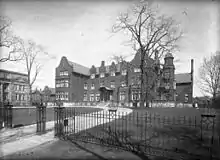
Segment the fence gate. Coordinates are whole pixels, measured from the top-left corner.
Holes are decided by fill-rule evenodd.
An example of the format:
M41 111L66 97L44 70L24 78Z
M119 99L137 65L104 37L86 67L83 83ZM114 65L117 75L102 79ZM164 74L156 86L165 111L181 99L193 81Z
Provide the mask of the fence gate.
M44 106L41 102L41 104L37 106L36 111L36 116L37 120L36 118L37 127L36 132L39 134L45 133L46 131L46 106Z
M55 136L60 137L62 137L64 133L64 121L63 123L64 117L64 113L65 107L61 107L59 104L59 106L54 108L54 117L55 121L53 122L55 122L54 127L55 125Z
M12 122L13 114L12 109L13 105L9 102L7 103L2 103L1 112L1 122L2 120L0 128L4 128L2 127L8 128L12 128Z

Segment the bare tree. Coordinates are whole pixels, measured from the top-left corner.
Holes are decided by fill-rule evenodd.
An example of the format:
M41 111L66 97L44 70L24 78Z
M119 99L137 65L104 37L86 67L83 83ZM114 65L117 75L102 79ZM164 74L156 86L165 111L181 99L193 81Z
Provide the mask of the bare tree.
M31 94L32 90L32 87L36 80L43 65L42 64L39 59L41 56L41 58L46 55L48 55L49 54L45 52L42 46L38 45L34 42L30 40L26 43L23 43L22 48L23 46L22 50L24 57L25 66L27 73L28 77L28 81L29 89L28 93L29 97L28 99L31 105L32 103L32 98Z
M207 93L212 95L213 99L214 100L215 100L218 92L220 92L220 51L218 51L214 54L213 54L209 57L205 57L203 60L203 62L199 69L199 85L202 91L204 91L206 95Z
M9 50L7 56L3 56L3 52L0 59L0 62L12 61L16 61L21 60L23 59L23 55L21 51L21 47L22 39L14 35L11 29L11 20L7 17L0 16L0 48L7 48Z
M144 76L148 73L144 73L146 66L146 61L144 60L151 58L156 50L159 53L158 58L163 57L164 53L171 52L175 51L178 47L176 42L180 39L182 34L180 30L179 26L173 18L165 15L159 15L156 9L153 9L152 5L151 5L146 1L142 1L134 6L128 12L120 14L115 25L113 27L113 32L116 33L122 31L127 34L130 38L129 42L132 44L134 50L138 50L140 53L141 61L140 65L141 73L141 105L143 108L144 98L144 90L149 88L144 87ZM148 91L145 92L148 93Z

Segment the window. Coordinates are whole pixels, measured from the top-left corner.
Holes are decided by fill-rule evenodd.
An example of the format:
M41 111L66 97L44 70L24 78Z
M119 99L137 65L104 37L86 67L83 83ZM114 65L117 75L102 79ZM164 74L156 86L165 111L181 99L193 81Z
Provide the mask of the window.
M104 86L104 82L103 80L100 84L100 86Z
M87 93L84 93L83 101L87 101Z
M111 71L111 76L115 76L115 72L113 71Z
M69 80L57 80L56 82L56 86L57 88L64 87L69 87Z
M125 91L121 91L120 94L120 99L121 101L125 100Z
M134 68L134 72L141 72L141 69L139 68Z
M68 71L61 71L60 74L60 76L68 76L68 74L69 76Z
M16 100L19 101L19 94L16 94Z
M115 81L111 81L110 83L110 87L113 88L115 88Z
M56 100L59 100L59 96L57 92L56 96Z
M126 85L125 81L122 81L121 83L121 87L125 87Z
M100 94L98 92L96 95L96 101L99 101L100 99Z
M91 85L91 89L95 89L95 86L93 82Z
M56 88L59 88L60 86L60 81L57 80L56 83Z
M173 84L173 88L176 89L176 82L174 80Z
M170 89L170 83L165 83L165 89L168 89L166 90Z
M105 74L104 73L100 73L100 78L106 77L105 76Z
M90 101L94 101L94 94L92 94L94 93L90 94Z
M68 92L64 92L64 100L67 100L68 102Z
M69 80L64 80L64 87L69 87Z
M139 100L140 98L140 91L135 90L137 91L132 91L132 100Z
M122 70L122 74L121 72L122 75L127 75L127 70Z
M88 88L86 87L88 87L87 83L84 83L84 89L87 90Z
M188 102L188 94L185 94L185 102Z
M94 79L95 78L95 74L91 74L91 77L89 78Z
M22 94L20 98L21 98L21 101L25 100L24 99L24 95Z
M16 88L17 91L19 91L19 85L17 85Z
M63 100L68 100L69 99L68 96L68 92L57 92L56 97L57 101L58 99Z
M164 76L167 80L168 78L169 80L170 74L169 72L165 72L164 75Z

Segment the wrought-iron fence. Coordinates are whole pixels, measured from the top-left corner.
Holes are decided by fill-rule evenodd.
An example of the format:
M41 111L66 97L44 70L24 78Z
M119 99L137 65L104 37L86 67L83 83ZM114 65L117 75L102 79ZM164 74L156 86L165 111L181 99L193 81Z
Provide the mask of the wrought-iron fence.
M210 159L216 159L219 155L220 145L219 136L216 131L216 127L215 116L211 115L204 115L197 117L189 117L185 116L179 117L175 116L171 117L167 116L163 116L146 112L133 112L129 114L124 112L112 111L101 111L90 113L80 113L75 111L75 108L56 107L55 110L55 133L58 137L67 139L71 141L76 140L119 148L121 149L146 155L158 155L175 159L180 159L179 157L190 159L203 159L201 158Z

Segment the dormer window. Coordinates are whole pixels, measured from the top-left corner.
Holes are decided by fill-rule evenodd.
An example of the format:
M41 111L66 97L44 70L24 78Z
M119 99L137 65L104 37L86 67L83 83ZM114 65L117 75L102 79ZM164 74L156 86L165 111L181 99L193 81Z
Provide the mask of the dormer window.
M111 81L110 84L111 88L115 88L115 81Z
M127 75L127 70L122 70L122 74L121 72L122 75Z
M141 69L139 68L134 68L134 72L136 73L141 72Z
M111 76L115 76L115 72L113 71L111 71Z
M86 91L88 86L87 83L84 83L84 88Z
M91 79L94 79L95 78L95 74L91 74Z
M125 87L126 85L125 81L122 81L121 83L121 87Z
M92 90L96 88L95 87L94 83L92 83L91 88Z
M100 73L100 78L106 77L105 76L105 74L104 73Z

